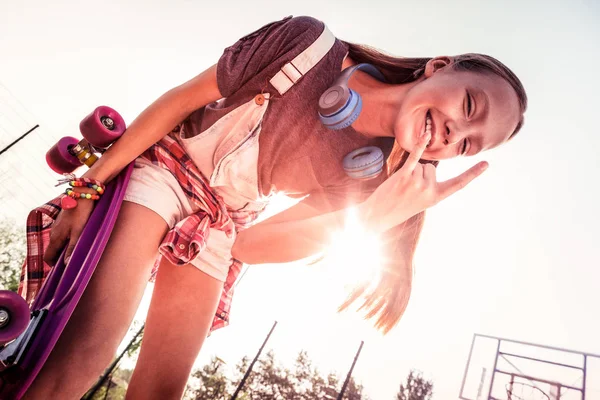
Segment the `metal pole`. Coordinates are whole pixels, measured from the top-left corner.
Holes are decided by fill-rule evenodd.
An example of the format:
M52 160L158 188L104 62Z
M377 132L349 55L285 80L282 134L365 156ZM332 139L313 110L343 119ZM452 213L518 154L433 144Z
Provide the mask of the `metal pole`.
M501 341L499 338L498 340L496 352L491 380L490 387L488 393L488 400L491 399L492 392L496 375L497 370L497 366L500 350Z
M112 374L108 377L106 391L105 393L104 400L106 400L108 399L108 395L111 387L112 378Z
M230 400L236 400L237 396L241 390L246 380L251 372L254 365L261 353L263 349L270 337L277 324L277 321L275 321L272 327L255 357L251 363L242 379L238 385L235 391Z
M516 340L503 338L480 334L476 334L476 336L492 339L499 340L506 342L519 344L541 348L560 351L562 352L566 352L575 354L580 355L584 354L590 357L600 358L600 354L595 354L587 352L579 351L544 345L532 343L533 342L518 341Z
M467 363L463 377L462 383L461 386L459 398L462 399L464 388L466 381L468 369L470 365L472 355L474 347L476 336L477 335L473 335L472 342L470 349Z
M39 127L39 124L36 124L36 125L24 134L9 145L0 151L0 156L18 142L24 138L33 131Z
M585 400L586 398L586 392L587 368L587 355L584 354L583 371L582 393L582 400Z
M347 376L340 392L338 395L337 400L342 400L344 394L352 374L353 369L356 363L359 356L364 343L364 341L361 341L361 343L357 352L354 359L350 369L348 372Z
M131 340L127 346L119 356L114 360L91 390L81 399L87 400L92 398L94 394L98 391L103 384L107 377L112 373L116 366L128 350L133 344L136 340L140 334L142 334L145 324L143 324L136 334Z

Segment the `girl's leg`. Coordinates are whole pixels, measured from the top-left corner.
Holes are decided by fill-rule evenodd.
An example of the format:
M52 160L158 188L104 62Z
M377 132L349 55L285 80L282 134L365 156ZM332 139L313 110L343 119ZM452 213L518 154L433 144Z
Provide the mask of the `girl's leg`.
M176 266L163 259L158 272L144 331L141 350L127 393L127 399L162 400L181 399L194 362L208 333L214 317L224 283L202 272L192 265Z
M52 353L24 399L78 399L91 387L111 361L131 322L143 295L151 269L158 254L157 249L168 228L166 222L150 209L134 203L124 202L116 224L106 248L91 280Z

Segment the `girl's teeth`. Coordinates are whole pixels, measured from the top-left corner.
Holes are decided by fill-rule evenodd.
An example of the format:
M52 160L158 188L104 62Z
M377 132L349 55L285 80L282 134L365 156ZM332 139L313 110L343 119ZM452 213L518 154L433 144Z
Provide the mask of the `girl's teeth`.
M430 119L429 114L426 118L426 121L425 134L431 136L432 122L431 117ZM426 146L427 147L429 147L431 143L431 138L429 142Z
M426 124L425 129L426 133L427 133L431 134L432 122L430 118L428 116L426 119Z

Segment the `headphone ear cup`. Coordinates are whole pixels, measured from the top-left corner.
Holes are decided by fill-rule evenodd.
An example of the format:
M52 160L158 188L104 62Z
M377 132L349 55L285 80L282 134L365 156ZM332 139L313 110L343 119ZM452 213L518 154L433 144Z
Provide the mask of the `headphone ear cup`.
M331 109L326 113L324 113L324 109L321 105L321 100L319 103L319 117L322 123L328 128L334 130L341 130L351 125L358 117L362 109L362 100L359 94L349 88L349 93L348 100L340 107L336 109ZM329 93L329 89L321 98L322 99Z
M345 156L343 160L343 167L347 175L352 178L360 180L365 180L373 178L379 175L383 170L385 159L384 155L381 149L375 146L369 146L354 150Z

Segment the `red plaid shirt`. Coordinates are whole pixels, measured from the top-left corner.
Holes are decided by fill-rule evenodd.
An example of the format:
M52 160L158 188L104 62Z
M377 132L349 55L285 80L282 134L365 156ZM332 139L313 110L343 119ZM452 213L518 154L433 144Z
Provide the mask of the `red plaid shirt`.
M211 227L224 231L229 235L246 228L255 221L260 212L238 211L227 210L225 203L211 188L208 181L197 168L174 136L168 135L159 142L146 151L142 156L155 164L168 169L178 181L187 197L200 210L181 221L167 233L159 248L161 255L174 264L179 265L187 264L205 249ZM31 211L27 219L27 255L22 271L19 292L28 302L32 302L51 270L50 266L43 261L43 254L49 242L51 228L61 209L60 202L62 195ZM234 259L227 275L215 317L212 324L211 332L228 324L234 287L243 266L241 262ZM150 279L154 279L160 259L156 263Z

